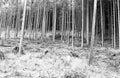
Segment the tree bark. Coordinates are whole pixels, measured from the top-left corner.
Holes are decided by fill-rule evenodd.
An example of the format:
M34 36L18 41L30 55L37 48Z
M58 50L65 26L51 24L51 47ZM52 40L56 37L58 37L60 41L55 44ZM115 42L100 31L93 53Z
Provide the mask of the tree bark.
M75 17L74 8L74 0L72 0L72 47L74 47L74 22L75 24L74 15Z
M62 21L61 32L61 41L63 41L63 36L64 24L64 8L63 6L62 13Z
M84 43L83 41L84 37L84 0L82 0L82 25L81 38L81 49L83 47Z
M119 50L120 48L120 11L119 4L119 0L117 0L118 6L118 22L119 34Z
M25 18L26 12L26 8L27 0L25 0L24 5L23 18L22 25L21 34L19 47L19 52L21 55L22 47L23 40L24 30Z
M101 35L102 39L102 48L104 44L103 45L104 41L104 35L102 34L104 34L103 21L103 15L102 4L102 0L100 0L100 10L101 14L100 12L101 16L101 33L102 37Z
M115 16L116 16L115 13L115 1L113 1L113 10L114 22L114 48L116 48L116 31L115 33L116 29L115 20L116 19Z
M45 26L46 14L45 15L46 11L46 2L47 1L43 0L44 2L44 9L43 16L42 29L42 39L44 39L45 35Z
M39 0L38 7L37 16L36 29L36 37L38 37L39 24L40 20L39 21L40 17L40 2Z
M95 0L94 3L94 9L93 16L92 29L92 30L91 43L91 49L93 47L95 38L95 27L96 17L97 5L97 0Z
M54 18L53 31L53 41L55 41L56 28L56 4L55 2L54 14Z
M87 30L87 45L89 45L89 1L87 0L87 28L86 26Z
M113 26L114 28L113 23L114 23L113 20L114 22L113 17L113 1L111 1L111 37L112 41L111 39L112 45L112 49L114 46L114 35L113 30L114 32Z
M89 64L90 66L93 56L93 51L92 51L94 43L95 37L95 26L96 18L97 6L97 0L94 0L94 5L93 16L92 27L92 31L91 42L91 46L90 50L91 48L89 60Z

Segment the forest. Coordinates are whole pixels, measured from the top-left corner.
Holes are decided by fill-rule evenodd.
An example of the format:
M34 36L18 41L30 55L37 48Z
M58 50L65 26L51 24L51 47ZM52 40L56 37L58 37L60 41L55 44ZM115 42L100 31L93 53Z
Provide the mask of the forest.
M0 0L0 78L119 78L120 76L120 4L120 0Z

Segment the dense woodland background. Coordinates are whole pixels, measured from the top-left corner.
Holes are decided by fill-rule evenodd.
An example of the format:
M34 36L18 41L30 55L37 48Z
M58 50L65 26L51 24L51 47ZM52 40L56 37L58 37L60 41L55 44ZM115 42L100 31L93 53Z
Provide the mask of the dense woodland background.
M120 76L120 10L120 6L119 4L120 0L0 0L0 77L11 78L9 77L22 78L119 78Z
M53 42L54 41L59 38L60 40L65 41L69 44L71 39L72 41L72 46L73 46L76 40L79 42L81 47L92 44L91 45L92 47L93 43L98 44L101 46L107 46L116 48L120 47L117 45L120 45L119 18L119 0L27 0L26 7L25 17L24 26L24 32L25 32L23 37L25 38L34 39L45 39L47 33L51 33L52 37ZM10 32L13 31L14 31L14 38L18 38L18 35L21 29L23 20L23 13L25 0L0 0L0 27L1 31L0 32L5 31L4 38L7 39L11 38L10 36ZM25 37L25 35L28 31L29 33L27 37Z

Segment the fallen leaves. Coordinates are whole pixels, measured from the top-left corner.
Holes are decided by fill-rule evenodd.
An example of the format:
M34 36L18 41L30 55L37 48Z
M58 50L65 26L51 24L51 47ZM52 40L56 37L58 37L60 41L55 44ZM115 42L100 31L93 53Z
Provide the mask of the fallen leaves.
M105 75L111 70L107 71L106 69L110 69L106 67L110 64L110 63L119 68L119 64L120 58L119 60L120 55L119 52L115 52L115 54L114 55L114 51L110 51L109 49L94 48L94 56L92 66L88 66L88 55L90 51L86 48L82 49L78 48L71 49L71 47L67 46L67 45L60 42L53 42L55 43L49 42L44 42L39 44L35 44L39 41L29 43L30 41L27 44L27 41L25 41L26 43L25 49L24 50L26 54L22 56L18 57L10 52L8 54L7 51L12 51L13 47L11 47L11 50L6 48L7 47L3 47L2 51L5 52L5 56L7 59L3 61L0 61L0 74L4 75L0 77L5 77L7 78L20 76L22 78L33 78L31 77L38 78L60 78L86 78L90 76L92 78L100 78L102 77L107 78L108 75ZM114 74L110 74L109 78L117 78L117 75L115 77ZM6 50L3 51L3 48L4 49ZM12 42L8 44L10 44L13 42L11 41ZM104 73L105 71L106 73ZM119 78L119 75L118 77Z

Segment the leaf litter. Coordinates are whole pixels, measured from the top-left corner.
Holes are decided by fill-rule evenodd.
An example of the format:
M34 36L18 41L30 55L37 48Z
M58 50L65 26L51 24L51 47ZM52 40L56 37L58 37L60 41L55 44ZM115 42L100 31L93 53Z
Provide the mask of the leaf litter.
M120 76L120 51L115 50L110 48L99 48L95 47L93 50L93 56L94 56L92 60L91 66L88 65L88 58L90 51L91 50L87 48L81 49L76 47L73 49L71 49L71 47L63 43L59 42L53 42L55 43L48 41L48 42L46 41L42 43L40 41L32 42L25 40L24 41L26 45L24 48L25 55L23 55L19 57L18 56L13 54L12 52L13 46L16 46L19 42L16 39L16 43L14 39L9 42L6 41L5 45L6 44L12 45L11 47L8 47L0 46L1 49L0 49L3 54L4 52L4 55L5 59L1 59L0 62L0 78L119 78ZM13 45L14 42L16 45Z

